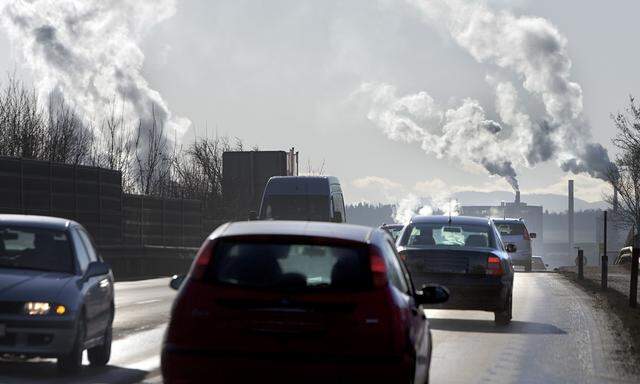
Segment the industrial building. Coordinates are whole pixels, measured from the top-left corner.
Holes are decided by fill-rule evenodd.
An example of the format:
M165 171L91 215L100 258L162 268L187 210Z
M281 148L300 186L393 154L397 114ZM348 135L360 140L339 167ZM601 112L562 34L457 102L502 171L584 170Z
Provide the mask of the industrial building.
M298 176L298 153L292 148L288 151L229 151L223 153L223 198L228 217L234 219L246 219L250 211L257 212L259 208L263 191L269 178L273 176Z

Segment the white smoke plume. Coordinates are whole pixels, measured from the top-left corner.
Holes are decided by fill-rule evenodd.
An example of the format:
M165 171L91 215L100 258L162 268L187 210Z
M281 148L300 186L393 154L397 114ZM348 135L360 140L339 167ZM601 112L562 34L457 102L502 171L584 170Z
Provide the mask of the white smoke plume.
M455 199L448 198L448 199L442 197L420 198L413 194L409 194L398 202L395 207L394 214L394 219L396 223L407 224L415 215L424 215L428 216L433 215L459 216L460 206L459 202Z
M115 102L122 102L121 112L127 127L134 130L138 124L150 124L154 115L158 123L163 125L166 135L172 139L183 135L190 125L190 121L173 115L160 94L151 88L141 73L144 57L139 44L155 25L172 16L176 10L176 0L86 0L80 1L64 0L0 1L0 14L1 22L15 49L21 51L27 67L31 70L39 97L44 100L51 96L60 97L87 121L101 122L108 113L109 105Z
M516 16L506 11L497 12L489 8L484 1L446 0L406 0L421 11L425 21L443 30L479 63L487 66L488 72L499 73L500 77L521 79L521 84L516 85L487 76L487 81L496 91L496 111L500 117L500 122L488 120L480 102L466 98L458 108L444 111L426 92L398 97L393 86L385 84L363 84L357 94L367 94L371 103L368 118L382 128L390 139L421 143L423 149L438 156L482 166L491 174L502 176L518 191L515 166L531 166L549 160L556 160L563 170L578 173L586 172L592 176L604 179L613 166L604 147L592 142L590 129L583 114L582 88L571 80L571 61L567 52L567 39L548 21L540 17ZM536 102L544 111L532 118L528 107ZM525 96L519 98L519 88Z

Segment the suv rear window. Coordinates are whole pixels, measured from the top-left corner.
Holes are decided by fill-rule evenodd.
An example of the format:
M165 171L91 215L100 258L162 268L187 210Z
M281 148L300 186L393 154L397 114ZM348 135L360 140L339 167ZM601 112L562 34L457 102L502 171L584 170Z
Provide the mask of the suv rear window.
M304 289L317 290L327 289L350 290L362 290L371 287L371 277L367 250L366 246L358 247L323 245L315 245L299 243L248 242L224 240L215 247L212 266L207 275L207 280L217 283L246 287L276 289Z
M526 231L526 227L523 223L507 222L500 222L496 221L495 224L497 228L502 236L515 236L520 235L520 236L524 235Z

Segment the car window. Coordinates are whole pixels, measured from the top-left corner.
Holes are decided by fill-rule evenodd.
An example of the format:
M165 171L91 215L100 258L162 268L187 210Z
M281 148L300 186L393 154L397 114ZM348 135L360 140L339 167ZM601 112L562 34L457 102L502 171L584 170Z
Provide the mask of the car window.
M90 262L90 258L87 250L81 237L80 233L77 229L74 231L73 242L76 252L78 265L80 270L82 273L86 272L88 266Z
M386 241L383 243L383 247L382 251L385 255L385 259L387 263L387 272L389 281L399 290L406 293L409 292L409 286L406 280L396 253L393 245L390 242Z
M360 290L371 287L371 274L369 265L367 248L363 246L355 247L292 243L254 242L226 240L217 244L214 252L216 256L206 278L211 282L247 287L254 287L277 289L308 289L321 290L325 289Z
M90 261L93 262L98 261L98 256L94 245L89 234L83 229L83 228L79 227L77 229L81 239L85 247L88 256Z
M523 223L511 222L496 222L495 224L498 230L502 236L515 236L520 235L520 236L524 235L527 231L525 226Z
M333 207L334 211L337 211L341 213L343 222L344 221L346 221L346 214L344 208L344 203L343 198L341 193L336 193L332 195Z
M298 220L321 221L329 221L330 217L330 200L328 196L324 195L270 195L265 198L263 210L261 218L271 220Z
M455 247L495 247L495 242L490 225L463 224L419 223L411 225L404 233L400 243L401 245L416 246Z
M73 255L68 235L66 231L48 229L44 228L16 226L0 226L0 267L4 268L27 269L69 273L73 273L74 269Z

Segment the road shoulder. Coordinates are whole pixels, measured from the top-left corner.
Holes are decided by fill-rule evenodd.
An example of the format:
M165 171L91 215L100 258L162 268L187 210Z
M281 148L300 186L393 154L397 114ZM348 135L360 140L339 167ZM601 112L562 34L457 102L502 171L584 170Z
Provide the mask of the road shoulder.
M591 298L594 309L596 325L602 334L609 333L608 337L603 337L602 340L609 340L603 344L603 352L608 358L606 359L610 365L609 369L624 373L630 377L640 377L640 309L629 308L629 301L627 296L614 289L601 290L599 277L587 275L584 280L578 281L576 271L568 269L559 271L560 275L587 294Z

